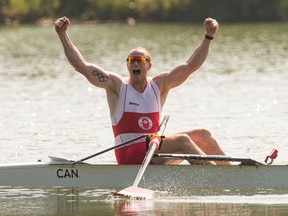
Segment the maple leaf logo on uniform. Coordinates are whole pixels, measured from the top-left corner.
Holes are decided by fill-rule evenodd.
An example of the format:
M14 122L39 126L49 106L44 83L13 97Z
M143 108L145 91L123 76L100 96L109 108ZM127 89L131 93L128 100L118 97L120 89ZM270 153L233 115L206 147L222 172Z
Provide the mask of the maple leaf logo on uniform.
M153 127L153 123L151 119L148 117L144 116L138 119L138 123L139 127L143 130L149 130Z

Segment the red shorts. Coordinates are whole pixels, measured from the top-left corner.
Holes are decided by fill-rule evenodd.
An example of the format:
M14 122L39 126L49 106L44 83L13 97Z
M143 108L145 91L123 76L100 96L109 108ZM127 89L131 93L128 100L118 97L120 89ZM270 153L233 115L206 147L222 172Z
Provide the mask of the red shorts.
M116 158L118 164L142 164L143 161L146 153L146 142L142 142L140 143L136 143L132 145L125 147L124 147L117 149L114 150Z

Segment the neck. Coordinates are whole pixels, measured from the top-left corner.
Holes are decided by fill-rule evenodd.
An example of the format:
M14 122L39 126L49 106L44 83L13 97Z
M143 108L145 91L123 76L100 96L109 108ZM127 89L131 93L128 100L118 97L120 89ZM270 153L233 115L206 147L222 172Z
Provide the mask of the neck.
M141 81L137 81L130 79L130 83L132 86L137 92L142 93L144 92L147 86L148 81L147 80L147 79Z

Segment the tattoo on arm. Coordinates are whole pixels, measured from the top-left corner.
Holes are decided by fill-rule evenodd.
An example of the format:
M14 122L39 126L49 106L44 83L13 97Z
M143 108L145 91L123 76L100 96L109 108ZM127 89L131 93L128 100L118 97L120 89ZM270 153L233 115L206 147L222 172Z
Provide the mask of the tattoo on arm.
M100 82L107 82L108 80L108 76L101 72L102 71L94 70L96 71L92 71L94 72L92 73L95 79L96 79Z

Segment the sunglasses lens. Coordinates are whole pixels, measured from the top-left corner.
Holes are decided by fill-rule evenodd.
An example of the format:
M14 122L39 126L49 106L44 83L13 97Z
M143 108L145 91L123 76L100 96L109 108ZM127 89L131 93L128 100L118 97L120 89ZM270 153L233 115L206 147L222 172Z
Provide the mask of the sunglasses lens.
M142 64L146 62L146 58L143 56L130 56L127 58L127 62L130 64L132 64L136 62L140 64Z

